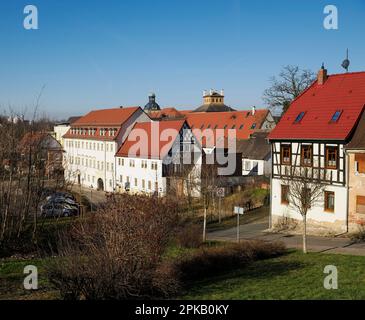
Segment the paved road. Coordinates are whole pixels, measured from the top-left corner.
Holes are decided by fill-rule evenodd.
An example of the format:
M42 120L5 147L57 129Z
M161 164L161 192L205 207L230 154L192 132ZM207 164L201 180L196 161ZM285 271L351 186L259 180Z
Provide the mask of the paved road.
M350 239L343 237L336 237L334 238L326 237L308 236L307 244L308 250L313 252L334 253L365 256L365 243L355 244L351 244ZM264 222L260 223L256 223L241 225L240 228L240 239L247 240L281 241L285 243L288 248L302 249L302 237L299 235L288 235L280 233L271 233L267 232L268 226L268 222ZM228 229L210 232L208 230L208 239L211 240L227 241L234 242L237 238L237 227Z

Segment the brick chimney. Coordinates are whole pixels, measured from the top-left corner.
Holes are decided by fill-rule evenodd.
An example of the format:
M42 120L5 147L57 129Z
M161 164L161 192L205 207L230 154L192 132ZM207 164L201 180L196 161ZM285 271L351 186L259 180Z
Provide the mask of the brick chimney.
M317 79L318 81L318 85L323 85L326 81L328 79L327 70L327 68L326 70L323 63L322 66L319 72L318 73Z

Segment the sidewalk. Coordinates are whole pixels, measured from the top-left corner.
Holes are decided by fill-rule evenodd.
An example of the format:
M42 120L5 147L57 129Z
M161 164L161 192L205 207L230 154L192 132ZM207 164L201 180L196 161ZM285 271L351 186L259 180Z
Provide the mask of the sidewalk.
M307 245L308 251L322 253L343 254L365 256L365 243L352 244L350 238L340 237L331 237L307 236ZM264 231L268 228L267 223L258 223L256 224L248 224L240 226L240 239L243 240L283 241L287 247L287 248L302 249L302 235L288 235L281 233L269 233ZM230 228L230 229L208 232L208 240L236 242L237 228Z

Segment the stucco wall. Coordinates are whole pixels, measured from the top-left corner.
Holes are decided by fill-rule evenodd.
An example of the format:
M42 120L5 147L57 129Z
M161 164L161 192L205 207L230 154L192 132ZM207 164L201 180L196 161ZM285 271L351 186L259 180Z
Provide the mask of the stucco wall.
M307 218L309 224L312 221L318 224L322 224L327 228L333 228L334 231L341 232L346 232L347 198L347 191L346 187L334 186L327 186L326 191L330 191L335 193L335 208L334 212L326 212L324 209L324 197L319 201L318 205L312 208L308 213ZM289 205L281 204L281 186L282 182L278 179L272 179L272 208L271 210L273 225L279 218L284 217L302 221L302 216Z

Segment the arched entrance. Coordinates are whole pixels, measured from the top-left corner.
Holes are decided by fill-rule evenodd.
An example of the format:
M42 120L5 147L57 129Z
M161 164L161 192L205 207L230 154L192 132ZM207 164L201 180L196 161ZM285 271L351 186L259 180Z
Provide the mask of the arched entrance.
M100 177L97 181L97 190L100 191L104 191L104 183L102 179Z

